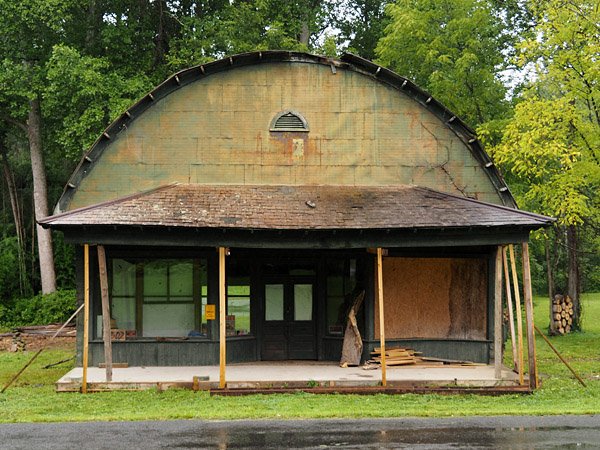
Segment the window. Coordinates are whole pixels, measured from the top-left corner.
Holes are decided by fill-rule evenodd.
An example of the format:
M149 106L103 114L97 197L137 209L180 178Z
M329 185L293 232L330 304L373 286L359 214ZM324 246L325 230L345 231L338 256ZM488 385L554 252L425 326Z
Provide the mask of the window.
M338 260L329 260L327 264L327 334L332 335L343 335L348 314L352 306L356 296L356 259L342 259Z
M251 292L250 285L250 270L249 265L242 262L230 261L226 269L227 283L227 291L226 332L227 336L250 334L251 330L250 319Z
M275 116L271 122L270 131L275 131L308 132L309 130L308 124L305 118L299 113L294 111L287 110L279 113Z
M127 337L206 337L205 307L207 303L207 265L205 260L195 259L177 259L131 260L115 258L110 260L109 285L113 325L117 329L125 329ZM102 318L100 314L97 319L97 338L102 337Z

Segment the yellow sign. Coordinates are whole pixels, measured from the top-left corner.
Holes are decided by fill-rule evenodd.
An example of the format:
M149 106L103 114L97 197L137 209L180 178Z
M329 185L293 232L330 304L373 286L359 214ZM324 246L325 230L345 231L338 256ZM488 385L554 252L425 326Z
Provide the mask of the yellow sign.
M215 320L216 318L216 305L207 304L206 306L205 304L205 316L206 320Z

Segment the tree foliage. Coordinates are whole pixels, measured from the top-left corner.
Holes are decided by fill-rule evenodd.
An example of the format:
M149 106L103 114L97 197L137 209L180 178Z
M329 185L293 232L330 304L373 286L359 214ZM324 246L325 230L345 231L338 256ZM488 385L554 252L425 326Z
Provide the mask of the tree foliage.
M502 118L508 111L508 105L505 100L507 89L500 76L505 67L505 54L509 51L512 35L507 30L507 25L500 19L501 13L491 2L479 0L402 0L388 6L387 10L390 20L376 50L380 63L405 76L430 93L473 126Z

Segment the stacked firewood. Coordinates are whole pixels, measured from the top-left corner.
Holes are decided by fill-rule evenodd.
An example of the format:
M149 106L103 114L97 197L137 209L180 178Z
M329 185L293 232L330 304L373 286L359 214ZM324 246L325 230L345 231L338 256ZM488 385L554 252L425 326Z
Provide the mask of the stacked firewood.
M573 320L573 303L569 296L557 295L553 298L552 307L552 319L554 322L554 329L561 334L566 334L570 332Z

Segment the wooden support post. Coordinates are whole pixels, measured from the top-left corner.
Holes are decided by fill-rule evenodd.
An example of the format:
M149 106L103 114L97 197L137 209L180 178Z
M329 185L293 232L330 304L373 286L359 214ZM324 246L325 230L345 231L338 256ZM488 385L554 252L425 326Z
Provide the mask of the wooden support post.
M522 243L522 250L524 297L526 316L526 328L528 344L529 385L531 389L538 388L537 375L537 370L535 344L534 326L533 309L530 267L528 243Z
M112 356L110 315L107 274L105 248L101 245L97 246L99 269L101 292L103 326L103 336L105 357L106 375L106 382L112 382Z
M385 338L384 313L383 294L382 258L382 249L377 247L377 265L378 287L378 300L379 310L380 332L381 361L382 373L382 386L387 386L386 371L386 361Z
M496 254L495 269L495 286L494 290L495 294L494 301L494 374L496 380L501 379L502 353L502 289L502 256L503 250L502 246L498 246Z
M517 340L515 335L514 318L513 305L511 293L510 277L509 272L507 256L507 249L505 245L502 251L505 281L506 293L507 304L508 308L509 320L509 325L511 338L513 358L513 366L516 370L518 366L517 344Z
M220 380L219 385L221 389L224 389L226 385L225 375L226 357L226 295L225 288L226 290L225 275L225 247L218 247L219 255L219 309L220 331Z
M89 293L90 289L89 282L89 244L85 244L84 247L84 328L83 351L83 366L82 389L83 394L87 394L87 378L88 358L89 336Z
M511 244L509 247L514 290L517 325L518 349L518 370L521 387L524 384L524 362L523 341L522 318L521 306L519 289L515 258L513 245Z

